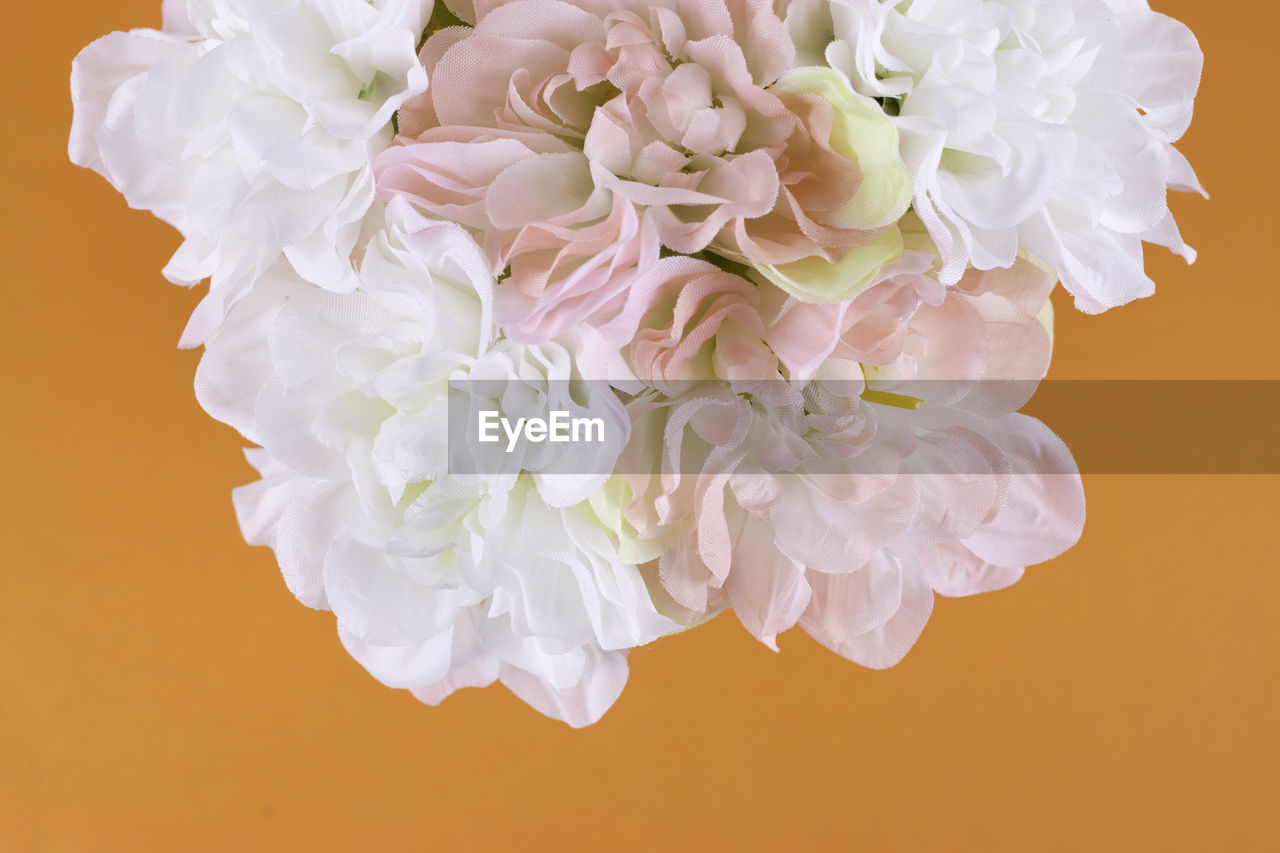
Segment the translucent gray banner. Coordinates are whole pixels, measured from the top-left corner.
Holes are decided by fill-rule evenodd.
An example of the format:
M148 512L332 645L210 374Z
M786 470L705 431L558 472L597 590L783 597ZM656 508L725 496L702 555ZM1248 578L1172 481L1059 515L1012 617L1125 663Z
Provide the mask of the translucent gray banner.
M457 475L514 475L521 471L566 475L744 473L978 475L996 473L1032 475L1084 474L1280 474L1280 380L935 380L784 382L689 383L657 390L600 381L457 380L452 383L449 400L449 471Z

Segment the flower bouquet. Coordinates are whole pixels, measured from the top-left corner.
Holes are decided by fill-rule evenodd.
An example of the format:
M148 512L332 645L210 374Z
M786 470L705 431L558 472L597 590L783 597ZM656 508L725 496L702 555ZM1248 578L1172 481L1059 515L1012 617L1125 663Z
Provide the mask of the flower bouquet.
M765 645L796 625L839 655L870 668L892 667L921 635L935 595L960 596L1002 588L1077 541L1085 518L1082 484L1069 450L1044 424L1019 412L1048 370L1053 340L1050 292L1059 280L1082 310L1095 313L1151 293L1142 243L1160 244L1193 261L1166 207L1167 189L1203 191L1173 144L1188 127L1203 58L1189 30L1136 0L165 0L163 28L112 33L87 47L73 63L70 155L184 236L164 275L179 285L209 284L180 340L205 349L194 383L202 407L246 437L260 479L233 494L244 538L273 549L289 588L305 605L334 612L342 644L378 680L435 704L457 689L500 682L537 710L578 727L598 720L625 686L627 651L730 610Z

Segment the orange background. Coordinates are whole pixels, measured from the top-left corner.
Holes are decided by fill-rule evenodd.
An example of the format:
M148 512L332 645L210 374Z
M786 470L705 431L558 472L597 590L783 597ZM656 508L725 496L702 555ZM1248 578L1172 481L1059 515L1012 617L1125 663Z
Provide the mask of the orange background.
M631 684L601 724L579 732L538 716L500 688L460 693L435 710L376 683L340 649L330 616L303 609L284 588L270 552L241 543L227 493L252 477L235 434L201 413L190 390L198 353L173 349L196 295L164 283L159 271L179 240L166 226L126 207L104 181L65 162L69 60L82 45L111 30L158 23L159 0L6 4L4 141L3 468L0 604L0 850L925 850L1274 850L1276 826L1263 815L1280 803L1276 533L1280 477L1088 476L1089 521L1081 544L1006 592L939 604L922 640L901 665L882 674L857 668L792 631L773 655L728 618L633 654ZM1099 317L1078 316L1060 299L1055 377L1280 378L1280 291L1275 282L1280 171L1275 165L1274 36L1280 16L1269 3L1156 2L1198 32L1208 60L1196 121L1183 145L1214 199L1176 198L1178 221L1202 258L1190 269L1157 248L1148 253L1158 296Z

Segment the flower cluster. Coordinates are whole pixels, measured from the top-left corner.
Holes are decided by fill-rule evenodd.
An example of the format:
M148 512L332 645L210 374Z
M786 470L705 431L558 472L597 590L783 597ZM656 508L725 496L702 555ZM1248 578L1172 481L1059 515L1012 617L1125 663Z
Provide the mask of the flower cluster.
M176 226L184 240L165 272L177 284L210 283L182 339L205 350L194 384L202 407L257 446L247 454L261 478L233 495L244 538L273 548L290 590L307 606L333 611L343 646L376 678L434 704L458 688L500 682L539 711L578 727L598 720L625 686L628 651L729 610L765 645L796 625L836 653L870 668L893 666L920 636L937 594L957 597L1000 588L1074 544L1085 520L1082 485L1069 450L1045 425L1019 412L1048 370L1053 341L1050 293L1059 279L1085 311L1100 311L1152 292L1140 254L1145 240L1193 258L1168 214L1166 190L1200 188L1174 143L1188 125L1202 57L1188 29L1134 0L165 0L163 28L110 34L86 48L73 64L71 159L104 175L130 202ZM531 418L551 414L573 419L574 438L534 430ZM486 437L486 417L506 431Z

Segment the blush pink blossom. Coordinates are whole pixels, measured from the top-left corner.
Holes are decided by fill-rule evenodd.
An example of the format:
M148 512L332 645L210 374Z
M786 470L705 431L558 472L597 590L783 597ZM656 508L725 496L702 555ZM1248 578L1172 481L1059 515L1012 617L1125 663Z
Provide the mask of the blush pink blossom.
M660 263L678 265L655 292L655 305L644 317L626 352L630 367L639 379L665 393L674 394L693 383L715 378L748 387L759 381L780 378L778 359L764 341L765 329L757 307L763 289L744 278L698 260L671 258Z
M636 276L656 264L662 248L687 255L710 250L754 264L773 266L811 258L834 264L851 248L879 240L886 226L854 223L846 208L863 179L859 164L834 148L836 112L830 100L816 93L771 88L793 65L795 50L770 0L571 0L477 2L475 29L447 28L429 38L421 55L433 81L427 93L407 106L400 144L381 155L376 166L382 196L403 195L428 214L461 222L479 236L494 270L504 278L496 296L497 319L515 340L530 341L552 338L585 319L598 323L602 315L638 319L635 311L621 311Z
M1084 517L1083 491L1070 453L1044 424L1015 412L1046 369L1051 340L1040 318L1054 277L1022 258L1011 271L973 272L958 287L935 293L911 272L891 277L836 310L816 348L826 352L875 353L893 357L862 375L758 383L746 394L724 383L700 383L673 397L642 397L632 404L632 440L619 463L632 498L624 513L637 538L671 542L646 573L670 612L692 622L731 607L751 633L772 647L777 634L798 624L829 648L869 667L892 666L915 641L931 611L933 592L960 596L1016 582L1025 566L1054 557L1078 540ZM760 341L787 324L774 312ZM801 331L793 328L787 339L794 345Z

